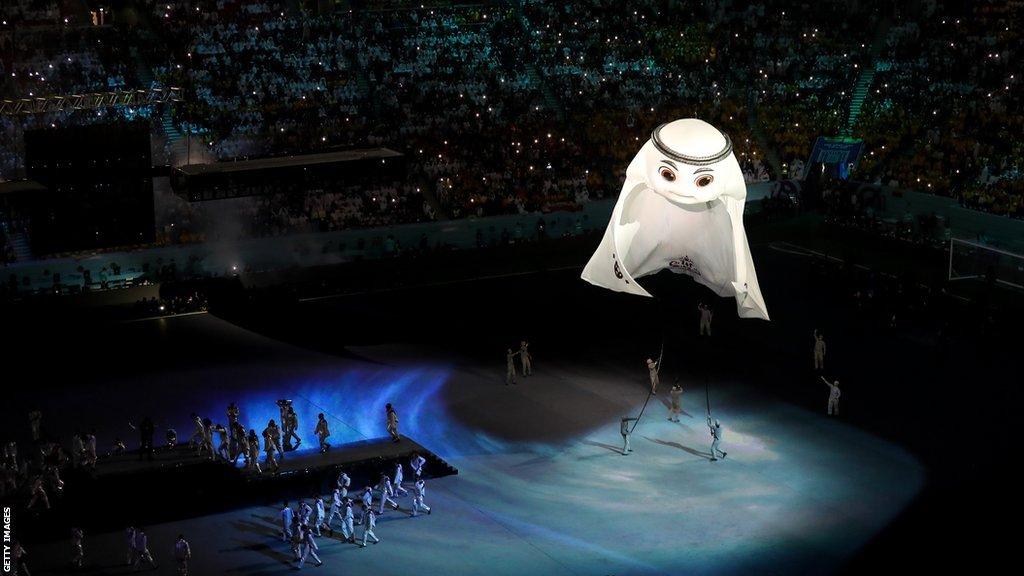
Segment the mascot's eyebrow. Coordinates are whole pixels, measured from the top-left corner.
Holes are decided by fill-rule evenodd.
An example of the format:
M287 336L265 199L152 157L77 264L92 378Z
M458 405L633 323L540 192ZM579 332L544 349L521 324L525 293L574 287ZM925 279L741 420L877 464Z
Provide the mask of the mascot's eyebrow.
M673 168L678 169L677 165L675 163L668 159L663 158L661 161L662 162L666 164L667 164Z
M692 173L696 174L704 172L713 172L713 169L709 168L699 168Z

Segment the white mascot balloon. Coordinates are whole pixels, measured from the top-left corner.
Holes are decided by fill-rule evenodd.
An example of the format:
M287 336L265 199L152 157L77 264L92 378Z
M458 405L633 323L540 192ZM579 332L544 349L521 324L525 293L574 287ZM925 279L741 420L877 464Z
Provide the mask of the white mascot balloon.
M760 291L743 224L743 214L746 192L743 177L729 137L701 119L679 119L659 126L628 166L625 181L602 241L582 273L582 278L590 283L613 290L651 297L634 279L655 273L666 268L690 276L720 296L736 298L739 317L769 319Z

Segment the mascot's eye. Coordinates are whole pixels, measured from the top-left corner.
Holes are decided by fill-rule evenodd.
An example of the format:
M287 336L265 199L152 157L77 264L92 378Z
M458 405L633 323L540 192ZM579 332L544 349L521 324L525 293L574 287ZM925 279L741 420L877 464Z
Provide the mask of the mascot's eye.
M700 176L696 178L694 182L696 186L701 187L705 187L709 185L714 181L714 176L706 174Z
M659 170L660 175L667 181L672 182L676 180L676 176L674 172L670 168L666 167L661 167Z

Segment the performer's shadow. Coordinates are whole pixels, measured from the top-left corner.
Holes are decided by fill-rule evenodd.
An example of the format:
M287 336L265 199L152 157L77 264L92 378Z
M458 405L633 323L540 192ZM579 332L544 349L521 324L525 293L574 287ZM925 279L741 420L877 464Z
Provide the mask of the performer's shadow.
M258 553L279 564L286 565L291 565L295 558L289 553L282 552L273 547L269 544L261 542L249 542L237 539L235 541L240 545L230 548L224 548L218 551L223 552L248 551ZM280 543L281 548L289 545L288 544Z
M93 564L86 563L80 568L73 570L77 574L100 574L104 575L115 574L130 574L139 572L131 566L122 564L113 565ZM51 569L49 570L35 571L36 574L63 574L68 573L61 569ZM158 569L154 567L149 567L142 571L146 572Z
M251 514L251 517L264 522L276 528L280 526L281 522L280 518L272 516L263 516L256 514Z
M651 438L644 436L646 440L662 445L674 447L704 459L711 460L710 452L702 452L690 447L688 447L676 442L672 442Z
M238 531L267 536L278 536L281 531L266 526L261 523L243 520L231 521L231 525Z
M662 396L657 395L655 396L662 405L669 411L671 410L671 403L669 399ZM693 418L694 416L682 409L680 409L680 414L687 416L685 417Z
M617 454L621 454L622 448L620 447L589 440L583 440L582 443L588 445L603 448L613 452Z

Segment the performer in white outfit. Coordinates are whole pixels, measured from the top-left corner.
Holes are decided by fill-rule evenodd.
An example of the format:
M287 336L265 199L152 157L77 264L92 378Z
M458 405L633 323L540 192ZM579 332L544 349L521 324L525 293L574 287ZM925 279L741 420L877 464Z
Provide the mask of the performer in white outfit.
M95 433L95 429L86 434L84 443L85 455L85 464L88 466L95 467L97 460L97 442Z
M303 499L299 501L298 513L299 523L305 526L310 526L313 513L313 507Z
M514 361L515 357L519 352L513 353L511 348L508 348L506 354L507 367L506 376L506 385L516 384L516 369Z
M189 446L198 451L202 443L205 433L205 429L202 418L194 413L191 415L194 425L194 431L188 442Z
M279 467L275 454L279 454L283 457L280 443L281 437L281 431L274 421L270 420L267 426L262 433L264 440L264 447L268 471L275 473L278 471Z
M329 512L326 522L326 527L331 531L331 535L333 535L333 529L332 525L335 517L342 518L343 502L344 500L340 493L340 489L336 488L333 490Z
M341 494L342 498L347 497L349 488L351 484L351 480L346 472L342 471L339 475L337 481L337 487L341 490Z
M321 529L325 524L326 516L325 505L323 500L320 496L316 496L314 503L314 514L312 524L315 533L318 537L322 535Z
M262 474L262 470L258 460L259 457L260 447L259 439L254 429L251 429L246 441L248 446L248 455L246 463L247 470L254 471L258 474Z
M400 507L393 499L394 493L391 481L386 474L382 474L376 489L380 492L380 500L378 514L383 514L385 505L389 505L396 510Z
M288 542L293 536L292 528L294 517L294 513L286 501L285 501L282 508L279 513L279 517L281 521L282 529L282 540Z
M394 443L400 441L400 436L398 430L398 417L396 412L389 402L386 406L386 428Z
M379 541L374 532L376 521L376 514L372 508L368 508L364 510L364 515L366 518L366 524L364 528L363 537L361 546L365 547L368 539L372 539L375 545Z
M239 420L240 412L236 404L232 401L226 409L227 423L226 427L229 433L229 459L235 464L239 455L245 456L249 450L244 427Z
M719 452L722 458L726 457L727 453L723 451L719 448L722 437L722 429L719 421L708 416L707 418L707 422L712 439L711 452L711 461L717 461Z
M682 411L681 406L681 399L682 389L678 382L675 382L670 392L670 401L671 399L670 410L668 420L674 422L679 422L679 416Z
M214 428L213 422L208 418L203 419L203 436L199 448L199 455L203 457L212 460L216 460L216 453L213 440Z
M321 566L323 563L317 554L318 548L312 529L309 527L302 527L301 530L303 534L301 558L300 558L297 566L300 570L310 555L316 562L316 566Z
M691 118L677 120L657 127L628 166L624 183L603 239L582 273L583 280L609 289L644 296L651 296L636 280L664 269L688 275L720 296L735 297L739 317L769 319L760 291L743 224L743 213L746 191L742 173L729 138L713 126L701 120Z
M361 497L362 506L361 511L361 516L358 524L362 525L366 519L366 511L372 509L372 487L366 486Z
M39 442L41 438L41 431L42 413L38 410L33 410L28 413L28 419L29 419L31 435L34 442Z
M30 576L29 570L24 561L24 557L29 555L21 543L15 540L9 544L9 560L10 558L9 574L23 576ZM8 569L8 566L4 566L5 570Z
M419 477L423 476L424 466L426 462L425 458L421 456L418 452L414 452L410 459L410 467L414 473L414 477Z
M235 423L239 421L240 412L239 408L235 402L231 402L227 408L226 413L228 419L229 427Z
M630 443L630 438L632 430L632 422L638 421L638 418L628 417L622 417L620 424L620 433L623 438L623 443L622 455L628 455L632 450Z
M350 543L355 543L353 501L347 498L344 501L344 514L342 528L343 537Z
M191 552L189 544L183 535L179 534L174 547L174 554L177 565L177 572L179 576L188 576L191 557Z
M648 358L646 362L648 368L651 385L651 394L657 394L657 388L660 382L659 377L659 371L660 369L659 364L652 359Z
M330 446L327 442L327 439L330 435L328 423L323 413L318 414L318 421L315 430L315 435L317 436L321 453L326 453Z
M41 505L44 509L49 510L50 506L48 495L43 484L43 480L41 476L35 476L30 483L30 492L31 496L27 508L32 510L37 504Z
M81 528L73 527L71 530L71 540L73 552L71 563L75 568L81 568L84 561L84 533Z
M700 315L699 335L704 336L704 335L711 336L711 324L713 317L713 312L710 307L701 302L698 306L698 310Z
M827 407L827 414L831 416L834 415L838 415L839 411L839 402L841 394L838 380L830 382L822 376L822 379L830 389L830 392Z
M532 358L528 350L529 343L525 341L521 341L520 346L519 353L522 366L523 377L532 375Z
M816 329L814 332L814 346L813 350L814 364L814 368L819 371L824 369L824 360L827 347L822 335Z
M399 495L403 496L408 494L408 492L402 485L404 478L404 472L402 464L400 462L396 462L395 474L392 484L396 497Z
M301 438L297 435L297 430L299 426L298 416L293 406L289 404L286 411L286 418L282 423L284 430L284 447L290 450L298 448L301 443ZM295 441L294 445L291 442L293 437Z
M423 478L418 478L414 484L413 489L413 509L412 516L417 516L420 510L426 511L428 515L431 513L431 508L425 504L424 500L425 494L425 484Z
M290 539L292 553L294 561L297 563L301 560L302 554L302 546L304 538L304 526L296 520L292 526L293 533Z
M225 460L231 460L229 442L229 432L227 428L220 424L216 424L214 429L218 435L219 442L217 448L217 454Z
M233 464L237 464L238 457L241 456L246 460L246 467L252 467L248 461L249 451L249 441L243 425L240 422L236 421L230 425L231 435L231 451L230 458ZM257 447L257 455L259 451Z
M125 531L127 548L126 553L126 565L134 565L136 555L135 544L135 535L136 529L132 526L128 526Z
M289 414L292 401L287 399L280 399L276 401L276 403L279 409L279 424L282 430L282 448L290 449L290 441L288 433L287 433L290 420Z
M134 569L138 570L144 562L153 568L157 568L155 562L148 548L148 536L142 528L138 528L135 533L135 556Z
M72 446L71 449L71 455L72 467L78 468L84 461L85 450L83 438L82 434L77 430L72 436L71 441Z
M4 445L3 454L4 460L2 466L6 467L12 470L16 470L20 468L18 457L18 446L16 441L10 441Z

